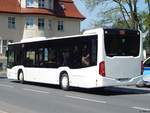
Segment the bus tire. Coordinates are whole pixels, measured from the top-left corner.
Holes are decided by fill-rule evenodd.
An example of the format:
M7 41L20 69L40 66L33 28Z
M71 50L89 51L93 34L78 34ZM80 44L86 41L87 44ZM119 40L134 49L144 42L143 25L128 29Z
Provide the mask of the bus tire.
M61 74L60 81L60 85L63 90L68 91L69 89L69 78L67 73L65 72Z
M24 82L24 75L22 71L21 70L18 74L18 78L19 82L23 84Z

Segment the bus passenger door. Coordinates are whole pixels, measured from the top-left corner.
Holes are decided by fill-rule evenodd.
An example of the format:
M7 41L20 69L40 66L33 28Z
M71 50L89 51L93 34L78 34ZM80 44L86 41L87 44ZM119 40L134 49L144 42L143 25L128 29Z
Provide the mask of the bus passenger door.
M57 75L56 70L57 72L57 64L56 60L57 60L56 54L57 56L57 52L56 48L50 47L45 47L47 48L43 48L39 50L38 51L38 52L36 56L37 61L36 61L39 68L38 69L38 73L39 71L37 78L39 82L50 83L56 83L58 77L55 75Z

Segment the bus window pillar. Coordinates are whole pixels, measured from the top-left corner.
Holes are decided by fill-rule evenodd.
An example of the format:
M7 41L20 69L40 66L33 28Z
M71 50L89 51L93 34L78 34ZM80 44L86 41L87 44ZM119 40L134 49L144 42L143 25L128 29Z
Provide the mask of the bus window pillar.
M4 53L3 52L3 40L0 40L0 54Z

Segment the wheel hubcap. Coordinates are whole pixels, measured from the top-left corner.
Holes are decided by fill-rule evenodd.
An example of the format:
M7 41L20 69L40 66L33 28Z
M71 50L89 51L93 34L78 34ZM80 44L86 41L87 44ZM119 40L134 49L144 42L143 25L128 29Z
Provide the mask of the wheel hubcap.
M62 85L63 87L67 87L68 85L68 78L64 76L62 79Z
M22 80L23 80L23 73L20 73L19 79Z

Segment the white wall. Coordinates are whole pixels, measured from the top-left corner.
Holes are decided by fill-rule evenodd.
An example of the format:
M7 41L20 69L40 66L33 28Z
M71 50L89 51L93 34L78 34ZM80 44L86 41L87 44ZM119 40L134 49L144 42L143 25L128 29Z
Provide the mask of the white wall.
M22 19L22 17L14 14L1 14L0 17L0 27L1 25L0 30L0 37L5 40L13 40L17 41L21 39L21 37L23 34L24 25ZM14 29L8 29L8 17L12 16L10 17L16 17L16 28Z
M32 29L28 29L26 28L24 29L23 38L37 37L42 36L50 37L63 36L77 34L81 33L80 32L80 20L74 19L67 19L65 18L61 19L51 16L38 16L34 15L33 18L34 16L34 25ZM45 29L43 30L39 30L38 27L38 18L40 17L45 18ZM58 20L63 20L64 22L64 31L58 31L57 28L58 24ZM52 24L52 28L50 30L48 24L48 20L51 20ZM26 16L23 17L24 22L22 23L25 23L25 20Z

